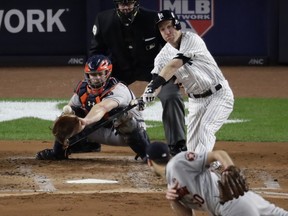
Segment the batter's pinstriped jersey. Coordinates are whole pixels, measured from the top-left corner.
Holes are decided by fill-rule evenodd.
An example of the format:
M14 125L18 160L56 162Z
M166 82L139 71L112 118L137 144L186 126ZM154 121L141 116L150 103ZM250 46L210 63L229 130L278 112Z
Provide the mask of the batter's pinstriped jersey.
M281 208L277 207L273 204L267 201L257 194L251 191L246 193L238 199L234 199L222 205L219 202L219 196L218 183L219 177L215 173L210 171L205 165L207 160L207 152L198 154L193 152L181 152L172 158L167 165L166 170L166 180L169 185L174 185L176 180L179 184L178 193L180 197L179 201L185 206L191 209L206 211L212 216L266 216L288 216L288 212Z
M228 83L214 59L208 50L203 40L197 34L190 32L181 32L181 36L179 44L179 49L174 48L170 43L167 43L159 53L155 59L153 73L159 74L164 66L175 57L183 55L188 58L182 62L187 62L179 68L175 73L178 83L181 83L189 97L187 124L187 149L190 151L200 152L213 150L216 139L215 134L221 127L228 118L233 109L234 99L233 93Z
M179 83L181 83L185 89L186 93L200 94L206 91L212 87L224 81L225 79L222 73L214 59L208 50L203 40L197 34L190 32L182 32L181 44L179 50L175 48L170 44L168 43L164 46L155 59L154 64L154 68L151 73L159 74L162 68L172 59L177 56L177 54L181 53L185 56L191 59L191 60L182 66L175 74Z

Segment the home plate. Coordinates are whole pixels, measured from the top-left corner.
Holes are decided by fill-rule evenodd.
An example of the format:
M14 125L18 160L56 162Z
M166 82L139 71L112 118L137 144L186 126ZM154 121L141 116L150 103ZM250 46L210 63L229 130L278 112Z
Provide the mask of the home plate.
M80 179L78 180L69 180L65 181L68 183L75 184L115 184L119 182L114 180L97 179Z

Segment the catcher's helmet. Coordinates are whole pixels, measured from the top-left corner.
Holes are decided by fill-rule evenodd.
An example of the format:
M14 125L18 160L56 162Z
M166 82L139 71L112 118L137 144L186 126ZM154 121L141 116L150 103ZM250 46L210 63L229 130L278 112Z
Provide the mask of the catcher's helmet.
M113 0L116 6L116 11L118 16L123 24L129 26L134 20L139 10L139 0ZM119 8L119 4L125 5L129 5L134 4L133 7L134 8L130 11L120 10Z
M173 24L176 30L180 30L181 29L181 25L179 20L177 16L173 11L167 10L163 10L159 12L158 13L158 19L156 21L156 25L157 27L159 23L166 20L172 20L173 22Z
M85 65L84 72L84 76L87 82L95 94L101 94L103 91L106 84L107 79L110 77L112 70L112 64L109 58L103 55L95 55L90 57L87 61Z

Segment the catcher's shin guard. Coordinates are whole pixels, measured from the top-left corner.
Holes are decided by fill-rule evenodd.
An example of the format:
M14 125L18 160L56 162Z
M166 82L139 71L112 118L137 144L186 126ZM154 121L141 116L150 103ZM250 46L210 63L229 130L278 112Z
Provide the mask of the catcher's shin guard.
M81 153L96 152L100 152L101 150L101 144L93 142L90 142L86 139L80 141L74 145L70 147L69 148L70 153Z
M147 133L144 128L138 128L136 129L130 133L125 134L124 139L126 144L137 154L135 158L137 160L138 157L141 157L142 161L146 161L146 149L147 147L150 143L149 137L148 137Z
M89 142L87 138L81 140L73 145L68 147L70 153L77 153L100 152L101 150L101 144L93 142Z

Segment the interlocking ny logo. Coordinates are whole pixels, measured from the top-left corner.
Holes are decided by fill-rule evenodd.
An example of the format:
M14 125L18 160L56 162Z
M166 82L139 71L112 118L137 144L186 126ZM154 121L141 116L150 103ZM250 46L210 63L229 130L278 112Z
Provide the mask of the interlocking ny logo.
M208 32L208 30L212 28L214 24L214 0L160 0L160 10L170 10L174 11L177 15L181 23L182 30L188 30L196 32L201 36Z
M160 21L164 16L163 13L158 13L158 17Z

